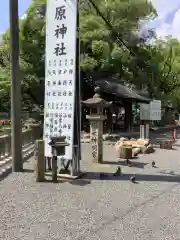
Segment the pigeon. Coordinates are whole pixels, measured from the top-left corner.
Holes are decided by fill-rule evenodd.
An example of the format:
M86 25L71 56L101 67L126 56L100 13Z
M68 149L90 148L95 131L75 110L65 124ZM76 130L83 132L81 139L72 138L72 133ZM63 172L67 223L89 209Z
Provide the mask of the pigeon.
M117 171L112 175L115 176L121 176L122 170L121 172L121 168L120 165L117 169Z
M155 161L152 161L152 167L155 167Z
M136 178L134 173L133 176L130 177L130 181L134 183L136 183Z

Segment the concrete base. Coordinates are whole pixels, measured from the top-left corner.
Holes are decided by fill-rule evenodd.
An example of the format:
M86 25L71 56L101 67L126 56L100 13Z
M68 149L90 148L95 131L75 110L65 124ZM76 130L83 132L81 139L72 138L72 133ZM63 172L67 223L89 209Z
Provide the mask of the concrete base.
M73 176L69 174L57 174L57 177L61 179L70 180L75 180L82 177L87 173L84 172L80 172L78 175L74 176ZM45 176L52 177L52 173L50 172L47 173L46 171Z

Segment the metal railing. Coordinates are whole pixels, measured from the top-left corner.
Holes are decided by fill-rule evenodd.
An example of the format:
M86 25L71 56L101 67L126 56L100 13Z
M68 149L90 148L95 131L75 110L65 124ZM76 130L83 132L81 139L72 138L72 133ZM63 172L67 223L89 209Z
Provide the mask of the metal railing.
M22 157L24 162L34 154L35 146L35 140L40 138L41 136L41 126L39 125L33 125L29 127L29 129L22 130ZM7 134L0 136L0 174L6 171L12 167L11 147L11 133ZM17 136L17 140L18 142L18 138Z

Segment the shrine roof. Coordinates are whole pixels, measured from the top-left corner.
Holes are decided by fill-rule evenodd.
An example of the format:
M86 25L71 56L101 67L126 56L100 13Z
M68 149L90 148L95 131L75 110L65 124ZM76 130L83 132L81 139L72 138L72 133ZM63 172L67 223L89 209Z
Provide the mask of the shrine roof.
M127 87L122 84L118 83L114 81L103 80L99 80L97 81L96 82L97 86L99 86L102 92L107 93L105 94L110 94L115 95L120 98L125 99L129 99L141 102L147 102L147 103L151 101L151 99L144 97L140 95L134 91Z

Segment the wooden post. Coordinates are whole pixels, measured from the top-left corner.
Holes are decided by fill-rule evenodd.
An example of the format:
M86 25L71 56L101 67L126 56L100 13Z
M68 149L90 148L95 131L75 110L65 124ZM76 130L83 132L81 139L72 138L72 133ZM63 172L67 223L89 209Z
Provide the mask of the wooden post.
M11 111L12 133L11 141L12 157L12 166L13 172L19 172L23 170L22 151L22 136L21 115L21 88L20 84L19 67L19 29L18 8L18 0L11 0L9 1L10 19L10 38L11 42L10 46L11 66Z
M45 168L44 151L44 141L42 140L36 140L35 158L36 162L36 182L41 182L45 181Z
M57 182L57 156L53 156L52 159L52 180L53 182Z

